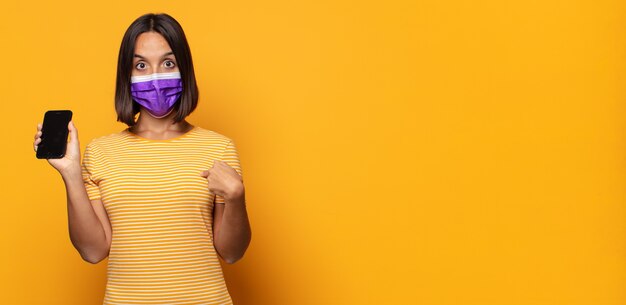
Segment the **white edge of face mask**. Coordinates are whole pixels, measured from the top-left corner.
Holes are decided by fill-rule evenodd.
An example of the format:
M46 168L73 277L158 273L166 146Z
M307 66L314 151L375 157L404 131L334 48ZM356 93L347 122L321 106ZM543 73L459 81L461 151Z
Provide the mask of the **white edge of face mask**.
M166 79L180 79L181 77L180 72L176 71L178 72L157 73L149 74L150 75L131 76L131 83L141 82L153 80Z

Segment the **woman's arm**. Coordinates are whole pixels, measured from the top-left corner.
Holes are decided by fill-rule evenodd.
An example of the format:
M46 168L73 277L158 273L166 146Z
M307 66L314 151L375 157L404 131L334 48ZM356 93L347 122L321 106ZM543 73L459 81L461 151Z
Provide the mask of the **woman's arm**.
M218 253L227 263L232 264L239 260L244 254L251 240L251 231L245 203L245 192L242 184L240 190L235 191L232 195L224 197L226 204L214 204L214 245Z
M111 229L109 221L103 206L101 200L96 200L90 201L81 175L81 168L77 166L73 166L61 172L62 177L66 187L70 240L85 261L95 264L107 257L109 252L111 241Z
M54 167L61 175L65 184L67 197L69 229L71 242L78 251L83 259L94 264L100 261L108 255L111 241L111 227L101 200L94 200L90 202L85 184L82 175L82 170L80 160L81 155L77 129L71 120L68 124L69 140L65 155L59 159L47 159L50 165ZM42 140L42 123L38 123L33 146L35 153ZM86 151L86 158L90 155Z
M231 139L225 147L220 160L214 160L213 165L210 169L202 172L201 176L208 178L209 191L215 194L213 217L213 243L216 250L221 258L228 263L232 264L242 258L251 240L251 230L246 209L245 194L241 167L237 150L233 141Z

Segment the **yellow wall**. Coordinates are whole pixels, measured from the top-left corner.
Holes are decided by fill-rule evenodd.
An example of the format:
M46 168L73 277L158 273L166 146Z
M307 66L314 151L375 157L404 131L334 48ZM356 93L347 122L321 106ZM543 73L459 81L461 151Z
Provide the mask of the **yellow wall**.
M219 1L104 1L97 4L17 1L4 2L0 11L2 108L0 259L2 304L98 304L103 298L107 263L92 265L82 261L69 240L64 186L58 173L43 160L36 159L31 146L36 127L47 109L73 109L82 149L93 138L126 128L115 120L113 100L117 52L125 28L144 12L167 12L180 21L189 39L201 92L200 105L188 120L236 139L244 172L253 239L245 258L233 265L225 265L226 278L236 304L483 304L626 304L625 188L626 184L625 62L626 18L622 1L283 1Z

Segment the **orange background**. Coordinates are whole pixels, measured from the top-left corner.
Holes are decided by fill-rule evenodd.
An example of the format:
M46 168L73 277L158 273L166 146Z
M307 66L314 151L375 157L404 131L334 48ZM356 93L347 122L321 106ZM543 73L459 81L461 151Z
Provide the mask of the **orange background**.
M625 78L626 6L622 1L268 1L176 1L41 2L5 1L0 11L2 108L1 149L0 292L3 304L101 304L106 280L106 261L93 265L82 261L69 240L65 191L60 175L45 161L36 159L32 147L33 136L47 109L72 109L83 151L90 139L126 128L115 120L113 101L117 54L123 33L134 19L146 12L167 12L181 23L189 39L200 89L200 104L188 121L233 138L238 144L253 235L247 254L235 265L225 265L226 279L236 304L482 304L626 304L626 229L624 225L626 192Z

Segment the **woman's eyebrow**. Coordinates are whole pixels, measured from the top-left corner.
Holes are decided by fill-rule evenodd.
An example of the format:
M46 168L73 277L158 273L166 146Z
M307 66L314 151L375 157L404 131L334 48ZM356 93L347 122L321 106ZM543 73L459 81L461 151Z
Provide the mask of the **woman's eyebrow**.
M165 53L160 57L165 57L169 55L173 55L173 52L171 51L166 53ZM139 57L137 58L145 59L145 57L141 55L137 54L134 54L134 57Z

